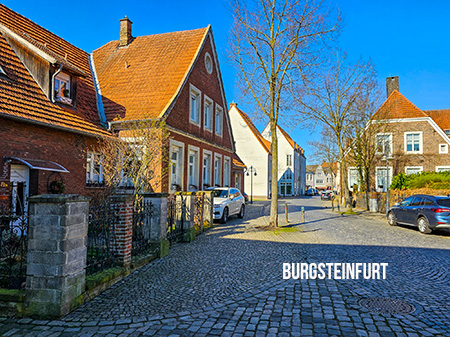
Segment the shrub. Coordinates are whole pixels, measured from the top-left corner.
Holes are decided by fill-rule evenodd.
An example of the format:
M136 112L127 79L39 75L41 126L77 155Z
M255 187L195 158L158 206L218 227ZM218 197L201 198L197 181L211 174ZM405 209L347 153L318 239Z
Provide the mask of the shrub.
M420 188L443 189L450 189L450 171L440 172L429 172L427 171L419 173L410 175L406 175L403 173L398 174L397 176L393 177L392 183L390 187L392 189L415 189Z

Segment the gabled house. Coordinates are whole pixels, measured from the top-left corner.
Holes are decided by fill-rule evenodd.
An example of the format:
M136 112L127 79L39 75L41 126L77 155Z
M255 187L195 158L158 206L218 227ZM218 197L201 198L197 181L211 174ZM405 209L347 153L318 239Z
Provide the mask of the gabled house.
M308 188L315 188L319 190L324 190L332 188L331 181L331 176L327 169L325 171L323 165L306 165L306 183Z
M245 180L245 191L250 195L253 191L253 196L266 198L270 198L271 182L271 169L272 165L271 146L270 142L264 139L253 123L245 112L238 108L236 103L231 103L229 113L230 121L233 132L237 154L247 166L248 174L253 176L247 176Z
M376 127L378 131L373 132L376 153L372 169L374 179L371 183L374 190L385 191L388 183L392 182L392 177L400 173L411 174L426 171L438 171L450 170L450 158L449 153L450 137L450 110L422 110L417 107L399 92L399 82L398 77L389 77L386 81L388 98L376 112L373 116L366 132L372 131ZM350 164L348 168L348 179L349 187L359 183L356 168Z
M277 126L278 148L278 193L282 196L296 196L305 194L306 182L306 160L303 149L292 139L286 131L279 126ZM268 124L261 134L267 141L271 142L270 124Z
M26 201L28 196L39 194L62 192L66 193L93 194L102 184L102 174L97 158L87 150L96 146L98 137L109 136L101 113L97 108L96 95L89 54L6 7L0 4L0 182L0 201L6 202L11 198L13 210L19 212L26 209Z
M162 162L162 165L170 165L169 175L163 177L158 191L167 192L181 190L197 190L212 186L233 186L232 171L234 142L230 124L220 70L211 27L192 30L137 37L132 37L132 23L127 17L120 21L120 39L106 44L93 52L93 65L99 84L99 93L102 99L105 118L113 129L129 121L152 119L165 121L170 135L169 163Z

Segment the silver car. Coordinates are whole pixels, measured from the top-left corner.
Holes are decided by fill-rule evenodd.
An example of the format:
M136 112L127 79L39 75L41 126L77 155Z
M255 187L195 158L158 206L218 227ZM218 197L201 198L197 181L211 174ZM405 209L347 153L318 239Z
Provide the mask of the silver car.
M245 213L245 200L243 196L240 191L236 188L222 187L217 187L213 189L214 195L214 219L219 220L223 223L226 223L230 215L236 215L240 218L243 218Z

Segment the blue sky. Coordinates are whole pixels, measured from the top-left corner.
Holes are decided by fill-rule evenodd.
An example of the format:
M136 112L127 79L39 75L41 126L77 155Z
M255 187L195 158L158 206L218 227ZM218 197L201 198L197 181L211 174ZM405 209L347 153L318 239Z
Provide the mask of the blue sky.
M367 1L355 0L329 0L340 9L344 20L344 28L340 40L340 46L346 50L351 58L371 58L377 68L380 86L384 89L386 76L400 76L400 92L421 109L437 109L450 108L450 29L447 21L450 16L450 2L445 0L433 0L429 1L407 0L390 1L386 0ZM119 19L127 15L133 22L133 35L136 36L199 28L212 25L228 103L235 101L239 103L239 93L234 90L234 71L226 57L226 51L232 18L225 6L225 1L208 0L172 1L112 0L57 2L52 3L33 0L3 0L2 3L14 10L86 51L91 52L105 43L119 38ZM317 137L318 131L286 128L296 142L306 149L308 164L314 162L307 142ZM261 131L265 123L260 122L257 125ZM239 106L246 111L245 104Z

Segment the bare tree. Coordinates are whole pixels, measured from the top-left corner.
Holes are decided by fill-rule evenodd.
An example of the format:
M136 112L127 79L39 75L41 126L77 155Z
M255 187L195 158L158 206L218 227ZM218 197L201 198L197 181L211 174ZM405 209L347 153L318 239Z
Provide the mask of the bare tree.
M230 56L235 62L240 80L245 86L244 94L248 94L254 101L258 111L269 119L272 142L271 148L272 152L271 191L272 196L269 227L276 227L278 223L278 152L277 124L282 112L287 112L292 106L293 100L291 88L299 83L309 72L312 67L317 61L317 46L336 29L338 20L331 24L330 13L321 0L257 0L245 2L244 0L230 0L230 6L234 19L230 41Z
M127 187L133 187L135 195L137 196L145 192L153 192L158 190L168 171L167 162L167 143L169 134L165 127L164 122L152 120L143 120L139 121L124 121L116 125L114 130L115 136L106 138L99 140L100 145L98 151L102 158L102 167L105 183L108 188Z
M319 141L308 142L314 149L313 157L317 159L322 163L325 163L324 170L325 172L330 174L331 178L331 185L334 186L334 179L337 175L337 162L339 159L339 153L336 144L333 131L329 127L325 126L321 131L321 137Z
M347 63L346 54L336 50L332 62L327 70L319 74L305 86L300 88L305 90L305 95L299 102L302 108L302 120L311 122L314 125L318 123L331 129L334 135L334 138L339 154L341 180L341 195L344 195L346 205L351 207L351 202L348 184L346 158L345 154L346 149L354 135L355 122L360 121L355 116L355 105L360 95L366 90L376 83L375 78L376 73L371 62L358 61L355 65Z

